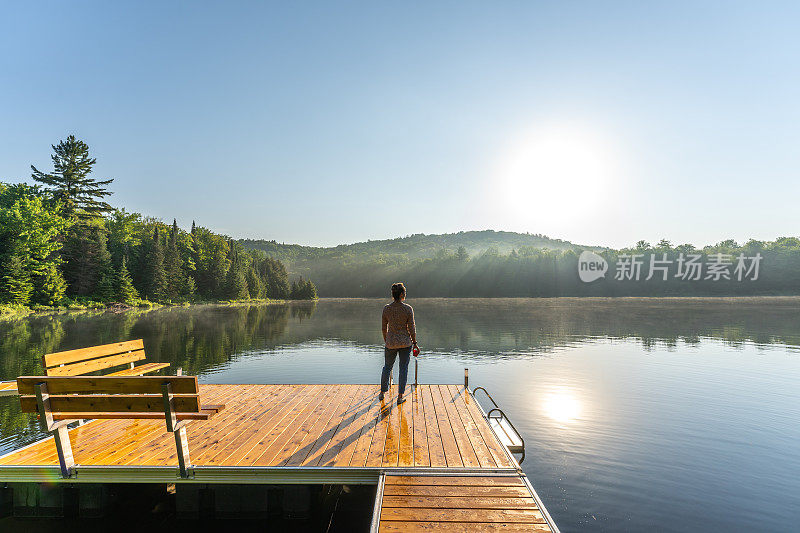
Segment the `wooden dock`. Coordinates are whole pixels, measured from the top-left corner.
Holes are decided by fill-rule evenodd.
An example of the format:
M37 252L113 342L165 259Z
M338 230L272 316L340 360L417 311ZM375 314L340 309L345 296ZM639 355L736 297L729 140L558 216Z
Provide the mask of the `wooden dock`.
M225 404L225 409L209 420L190 420L186 426L192 470L189 478L178 476L176 447L172 435L165 430L164 420L94 420L69 430L75 464L74 477L62 479L54 439L50 437L0 457L0 482L138 483L317 484L379 484L380 531L393 531L405 521L418 522L410 531L448 521L448 531L485 530L487 524L515 517L512 530L550 531L549 519L510 451L501 443L472 394L463 385L409 385L404 403L397 405L395 386L381 403L377 385L285 385L200 385L199 394L203 404ZM427 476L448 475L433 484ZM469 529L470 523L484 526Z

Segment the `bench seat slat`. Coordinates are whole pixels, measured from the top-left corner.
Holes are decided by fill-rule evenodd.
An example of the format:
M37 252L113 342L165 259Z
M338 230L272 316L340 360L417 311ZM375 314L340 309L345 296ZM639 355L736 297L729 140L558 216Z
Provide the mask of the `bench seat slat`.
M154 363L148 363L119 371L106 374L108 376L139 376L145 373L153 372L170 366L170 363Z
M23 376L16 379L20 395L35 395L34 386L38 383L47 383L48 393L53 395L64 394L162 394L162 383L170 383L173 394L195 394L199 391L197 376L135 376L125 377L103 376L58 376L54 377L38 376Z

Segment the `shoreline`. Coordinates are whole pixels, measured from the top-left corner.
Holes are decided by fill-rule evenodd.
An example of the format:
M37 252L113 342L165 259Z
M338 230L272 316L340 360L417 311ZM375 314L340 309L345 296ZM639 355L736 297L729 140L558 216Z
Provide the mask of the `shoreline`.
M164 304L149 302L145 304L133 305L116 302L111 302L101 305L90 304L84 307L51 307L34 309L30 308L5 305L0 305L0 320L11 320L29 317L58 316L73 314L93 314L115 313L146 312L164 309L188 308L206 306L235 307L249 305L280 305L295 302L312 302L317 300L262 299L248 299L250 300L220 301L204 301Z
M58 316L73 314L81 314L128 313L136 311L145 312L163 309L195 308L205 306L232 307L254 305L280 305L298 302L380 300L387 299L379 296L338 297L322 297L312 300L266 299L257 299L226 301L202 301L167 304L148 302L137 305L123 304L119 302L110 302L106 304L91 303L83 307L61 307L31 308L6 305L0 305L0 321L18 319L28 317ZM463 297L435 296L413 298L408 301L453 300L515 300L548 301L621 302L629 301L720 302L743 303L751 301L794 302L800 303L800 295L757 295L735 296L597 296L499 297L487 297L483 296Z

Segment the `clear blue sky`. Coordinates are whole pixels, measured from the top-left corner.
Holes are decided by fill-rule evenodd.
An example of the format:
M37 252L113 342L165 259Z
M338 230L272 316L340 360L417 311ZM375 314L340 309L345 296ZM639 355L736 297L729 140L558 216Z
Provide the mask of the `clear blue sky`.
M642 239L708 244L727 238L742 240L800 234L800 30L800 3L788 2L629 2L282 2L47 2L7 4L0 22L0 181L29 179L29 164L50 169L50 145L72 133L87 142L98 160L96 178L114 177L112 203L188 227L191 221L235 236L324 245L405 235L489 228L542 233L576 242L620 246Z

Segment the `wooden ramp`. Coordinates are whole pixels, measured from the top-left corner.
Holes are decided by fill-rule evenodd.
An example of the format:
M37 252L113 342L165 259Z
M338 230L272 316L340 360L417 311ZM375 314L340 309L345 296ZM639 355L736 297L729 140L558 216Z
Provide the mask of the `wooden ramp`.
M497 475L396 475L386 474L382 484L382 499L379 493L372 529L379 532L401 532L412 533L420 531L476 532L490 531L529 532L553 532L550 519L534 492L520 474Z

